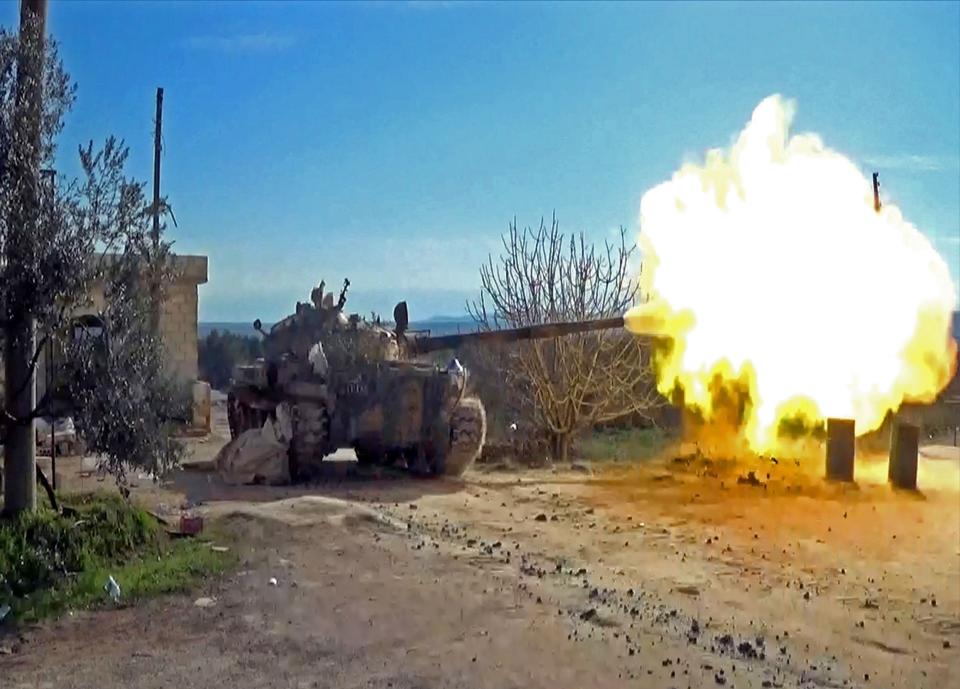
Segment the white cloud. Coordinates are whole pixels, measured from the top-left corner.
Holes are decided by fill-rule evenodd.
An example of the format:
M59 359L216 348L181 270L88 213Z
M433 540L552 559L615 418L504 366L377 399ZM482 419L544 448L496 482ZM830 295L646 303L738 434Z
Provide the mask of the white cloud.
M881 154L866 157L864 161L867 165L882 169L891 169L918 172L952 170L960 167L960 158L928 155L906 154Z
M295 42L292 36L283 34L260 32L262 33L222 35L204 35L191 37L186 40L187 46L194 49L232 53L277 52L290 48Z

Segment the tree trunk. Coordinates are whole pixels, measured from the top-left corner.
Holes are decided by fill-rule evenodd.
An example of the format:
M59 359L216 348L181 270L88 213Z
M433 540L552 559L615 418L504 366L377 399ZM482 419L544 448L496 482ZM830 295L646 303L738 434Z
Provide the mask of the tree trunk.
M39 181L45 25L47 6L46 0L21 0L20 31L20 46L17 69L17 100L13 128L22 138L17 142L24 147L23 156L7 174L17 175L21 191L10 217L10 234L5 248L8 266L29 266L33 260L34 230L38 214L39 201L38 194ZM36 403L35 370L30 366L35 350L35 332L34 313L17 313L18 306L12 305L13 313L5 314L10 324L6 333L5 360L5 407L9 415L23 421L8 423L4 452L4 486L5 512L12 514L34 510L36 506L36 448L35 427L32 415Z
M7 423L4 447L4 512L11 514L34 510L36 506L36 447L35 424L32 419L26 423ZM7 331L5 353L5 407L9 415L15 418L28 418L33 411L36 401L36 390L33 372L28 365L34 351L35 339L32 319L25 323L12 324Z
M569 459L570 433L554 433L552 439L552 450L553 458L555 462L565 463Z

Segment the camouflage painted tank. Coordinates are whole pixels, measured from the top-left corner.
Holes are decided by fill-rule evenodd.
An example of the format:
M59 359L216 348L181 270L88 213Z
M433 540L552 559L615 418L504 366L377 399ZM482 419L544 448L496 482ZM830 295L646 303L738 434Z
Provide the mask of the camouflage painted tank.
M259 321L253 325L264 337L264 358L254 364L237 367L228 397L228 417L232 438L261 425L284 404L293 425L289 456L291 477L301 478L313 472L324 457L341 448L353 448L361 465L401 463L421 475L461 475L480 454L486 436L486 416L480 400L467 394L468 373L454 358L446 366L417 360L426 354L455 348L468 341L507 341L540 338L624 326L621 318L434 337L408 332L407 306L403 301L394 309L394 329L343 312L349 280L345 284L336 303L322 284L312 291L310 303L298 303L296 312L264 332Z

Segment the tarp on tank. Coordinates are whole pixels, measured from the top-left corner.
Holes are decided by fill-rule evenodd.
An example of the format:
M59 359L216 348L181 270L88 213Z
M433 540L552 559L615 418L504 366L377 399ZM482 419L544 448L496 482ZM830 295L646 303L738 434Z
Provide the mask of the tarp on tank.
M290 417L285 405L279 405L276 411L276 420L268 419L261 428L248 430L226 444L217 455L215 463L218 474L225 483L232 485L255 484L283 485L290 482L288 451L292 432Z

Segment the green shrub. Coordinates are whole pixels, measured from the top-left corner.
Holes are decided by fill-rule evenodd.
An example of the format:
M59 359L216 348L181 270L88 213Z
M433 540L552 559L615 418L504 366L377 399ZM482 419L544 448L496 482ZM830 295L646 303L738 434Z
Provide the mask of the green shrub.
M658 428L630 428L620 429L596 430L581 437L574 448L574 455L586 460L595 461L642 461L656 456L671 440L671 436Z
M119 582L124 600L185 589L198 578L224 569L231 559L229 555L212 551L208 540L200 538L172 541L148 513L115 495L98 494L65 498L63 502L74 509L64 516L44 508L0 523L0 604L9 603L16 618L37 619L67 608L82 608L107 599L103 587L111 574Z

